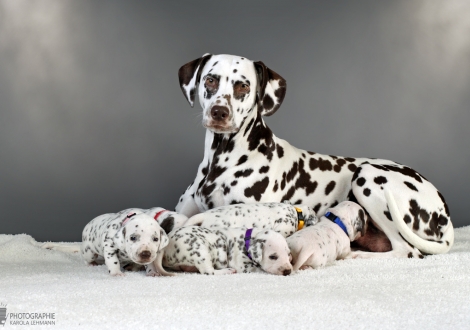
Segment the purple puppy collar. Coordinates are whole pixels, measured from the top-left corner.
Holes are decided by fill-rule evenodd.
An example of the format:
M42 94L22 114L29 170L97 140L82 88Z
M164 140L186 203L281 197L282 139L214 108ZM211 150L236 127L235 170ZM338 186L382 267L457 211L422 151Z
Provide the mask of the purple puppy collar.
M254 228L249 228L251 229L247 229L245 235L244 239L245 241L245 246L247 253L248 256L250 260L252 260L252 256L250 255L249 251L251 236L253 229Z

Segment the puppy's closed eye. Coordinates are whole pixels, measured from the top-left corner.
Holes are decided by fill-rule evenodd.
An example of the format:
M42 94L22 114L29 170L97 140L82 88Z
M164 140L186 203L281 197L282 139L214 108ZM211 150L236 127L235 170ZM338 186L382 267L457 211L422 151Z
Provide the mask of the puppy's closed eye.
M270 254L269 259L273 260L277 260L278 258L278 256L274 254L272 255L271 256Z

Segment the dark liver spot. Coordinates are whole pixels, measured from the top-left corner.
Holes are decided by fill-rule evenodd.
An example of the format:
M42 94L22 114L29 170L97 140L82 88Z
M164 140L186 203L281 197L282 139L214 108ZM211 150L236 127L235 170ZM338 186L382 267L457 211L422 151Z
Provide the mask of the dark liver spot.
M354 173L352 178L352 182L354 182L358 177L362 169L362 167L359 167Z
M410 216L406 214L404 217L404 219L403 219L405 223L409 224L409 222L410 224L412 220L411 220Z
M379 176L374 178L374 182L379 185L381 185L387 183L387 179L383 176Z
M312 171L318 168L319 170L324 171L330 171L334 168L329 160L324 160L320 157L318 160L314 158L311 158L309 164L310 168Z
M278 183L276 179L275 184L273 188L273 192L276 192L278 189Z
M246 177L250 176L253 173L253 169L247 169L243 171L240 170L240 171L235 172L234 176L237 178L242 177Z
M164 219L160 225L161 228L164 229L165 233L169 233L173 230L174 226L174 217L172 216L170 216L165 219Z
M248 157L247 155L244 155L240 157L237 164L238 165L245 163L247 161Z
M402 174L413 178L417 181L421 183L422 182L422 178L423 179L427 180L421 175L417 172L410 168L405 166L402 168L397 166L389 165L384 165L383 167L387 170L388 170L401 173Z
M384 211L385 216L391 221L393 221L391 215L389 211Z
M404 180L404 184L410 188L410 189L418 192L418 190L412 183L405 181Z
M319 203L312 209L316 212L314 213L318 213L321 207L321 203Z
M278 158L282 158L284 154L284 149L278 144L276 145L276 149L278 157Z
M262 195L265 191L269 183L269 179L270 178L266 177L262 180L257 182L250 188L246 188L244 193L246 197L254 197L256 201L260 201Z
M355 172L357 168L358 167L354 164L350 164L349 163L348 168L351 172Z
M330 181L326 187L325 192L326 195L330 195L328 194L332 192L331 191L335 188L336 182L334 181Z
M294 186L290 187L286 194L281 198L282 201L289 200L292 198L295 192L296 191Z
M365 183L366 182L365 178L361 177L362 178L357 179L357 185L362 187Z
M370 196L371 192L372 191L368 188L364 189L363 193L366 197Z
M259 169L259 173L267 173L269 170L269 166L264 166Z
M274 106L274 102L272 98L267 94L265 94L263 100L263 108L267 110L271 110Z

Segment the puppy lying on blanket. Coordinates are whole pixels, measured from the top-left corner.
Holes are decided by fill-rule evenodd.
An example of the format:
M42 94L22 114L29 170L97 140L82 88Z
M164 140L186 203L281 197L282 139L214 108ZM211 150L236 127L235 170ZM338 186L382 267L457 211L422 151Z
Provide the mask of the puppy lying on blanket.
M188 218L184 215L180 214L176 212L170 211L160 207L154 207L149 209L134 208L130 208L116 213L116 216L121 216L129 214L133 212L139 213L143 213L155 219L158 223L165 231L167 233L174 229L179 228L186 222ZM41 244L41 248L69 253L79 253L81 249L81 243L69 243L46 242ZM137 270L142 267L132 267L132 269Z
M252 203L250 204L242 204L221 206L193 216L187 220L184 226L193 226L197 225L208 228L222 227L227 228L235 227L272 229L287 238L302 227L315 224L317 220L315 212L312 208L305 205L292 205L289 203Z
M168 237L155 218L148 215L138 210L137 211L130 209L117 213L105 214L95 218L85 226L82 236L81 253L85 261L91 265L97 265L102 256L111 276L124 275L121 271L121 262L129 262L141 265L145 265L147 276L168 275L162 268L161 265L163 254L162 250L167 246L169 241Z
M321 217L317 224L308 227L295 233L286 239L293 257L294 271L301 269L321 267L338 259L344 259L351 253L350 242L364 235L366 230L366 223L367 216L362 207L355 203L349 201L345 201L332 208L328 209L324 216Z
M199 272L203 274L216 275L224 274L258 272L262 270L269 273L279 275L289 275L292 270L290 253L285 238L280 234L272 230L254 228L250 229L242 228L212 229L195 226L178 228L169 234L170 243L164 251L163 265L173 270L192 271Z

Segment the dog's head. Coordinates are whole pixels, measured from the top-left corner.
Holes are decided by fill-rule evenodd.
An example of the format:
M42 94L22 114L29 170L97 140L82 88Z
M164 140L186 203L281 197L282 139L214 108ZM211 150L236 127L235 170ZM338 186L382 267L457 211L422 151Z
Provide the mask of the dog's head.
M292 257L285 238L280 234L272 230L259 230L261 231L254 230L255 235L252 240L251 245L254 246L250 250L253 260L259 264L263 270L269 273L277 275L289 275L292 271L292 267L291 263Z
M253 113L254 108L265 116L272 115L282 104L286 91L286 81L279 75L267 67L261 62L254 62L242 57L230 55L216 55L206 54L201 57L182 66L179 70L179 79L181 88L190 105L194 106L195 95L198 94L200 103L203 110L203 126L216 133L234 133L239 130L246 117Z
M154 261L158 252L167 246L169 242L168 236L166 234L155 219L145 214L132 212L126 216L125 220L122 223L122 227L120 231L122 245L130 259L135 263L140 264L148 264Z
M334 214L339 217L346 227L348 236L352 242L359 237L364 236L367 228L367 224L368 216L362 207L356 203L349 201L343 201L336 206L326 210Z

